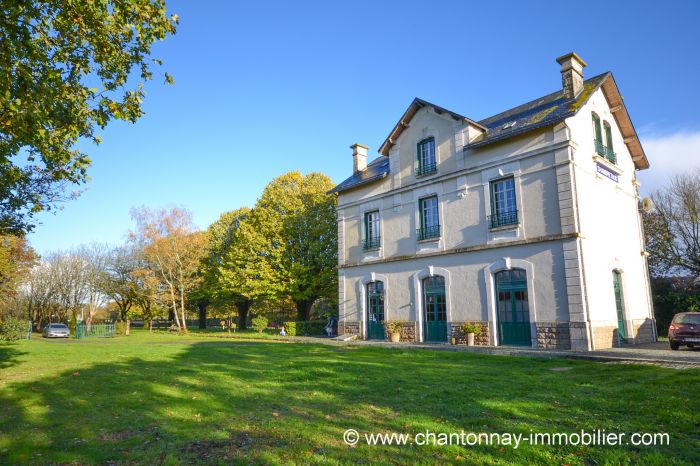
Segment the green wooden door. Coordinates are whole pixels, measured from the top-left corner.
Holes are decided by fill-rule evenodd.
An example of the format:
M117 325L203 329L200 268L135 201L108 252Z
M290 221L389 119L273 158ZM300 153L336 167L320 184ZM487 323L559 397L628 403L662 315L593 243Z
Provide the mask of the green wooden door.
M529 309L526 272L520 269L514 269L496 273L497 304L499 344L506 345L531 346L531 331L529 317Z
M622 288L621 275L619 271L613 271L613 281L618 323L618 335L621 342L624 342L626 338L626 333L624 301Z
M423 279L423 299L424 319L423 323L424 331L424 341L429 342L447 342L446 298L444 277L436 276Z
M367 285L367 339L379 339L383 340L385 338L384 333L383 320L384 322L384 289L383 282L380 281L372 282Z

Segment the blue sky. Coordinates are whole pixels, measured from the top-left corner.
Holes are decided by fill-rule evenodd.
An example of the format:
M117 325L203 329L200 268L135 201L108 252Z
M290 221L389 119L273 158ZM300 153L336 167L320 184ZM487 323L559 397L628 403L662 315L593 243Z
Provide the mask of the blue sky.
M164 207L183 206L193 211L195 222L204 229L223 212L254 203L267 181L289 170L321 171L338 183L351 173L350 143L368 144L373 155L414 96L422 98L477 120L557 90L561 86L557 57L574 49L587 61L586 77L612 70L653 167L639 176L649 190L675 170L700 165L700 66L696 51L700 40L700 4L693 2L499 2L494 6L487 2L300 2L168 1L169 11L180 15L179 33L154 47L154 56L164 59L163 70L175 76L175 86L165 86L157 79L147 85L146 115L134 125L115 122L102 133L102 146L84 145L94 162L84 194L55 215L43 214L30 242L41 253L91 242L120 243L131 226L129 209L134 206Z

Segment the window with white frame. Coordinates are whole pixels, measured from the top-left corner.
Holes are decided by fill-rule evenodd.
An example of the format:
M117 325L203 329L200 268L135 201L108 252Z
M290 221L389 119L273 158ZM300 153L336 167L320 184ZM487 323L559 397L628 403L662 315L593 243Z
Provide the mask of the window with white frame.
M438 204L438 196L430 196L419 200L419 207L420 227L417 232L418 241L427 239L438 238L440 237L440 228Z
M504 226L515 225L519 224L514 177L512 176L491 181L490 185L491 199L491 214L489 218L489 224L490 228L496 228Z
M380 246L381 233L380 220L380 215L378 210L366 212L364 216L364 237L363 250L369 250L378 249Z
M418 167L416 170L416 176L422 176L434 173L437 171L435 151L435 139L432 137L421 140L417 145Z

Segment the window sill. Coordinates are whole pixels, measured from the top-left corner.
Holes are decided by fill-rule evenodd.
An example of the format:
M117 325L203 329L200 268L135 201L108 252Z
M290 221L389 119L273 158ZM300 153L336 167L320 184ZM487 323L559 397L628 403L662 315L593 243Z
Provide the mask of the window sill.
M520 223L513 223L515 224L503 225L495 227L489 227L489 231L492 232L508 230L512 230L516 229L520 227Z
M424 178L434 175L438 174L437 170L429 172L420 174L416 173L415 175L416 180L417 179Z
M363 248L363 253L368 253L375 252L381 250L381 249L380 245L379 247L367 248Z
M619 166L611 162L607 159L597 154L593 156L593 162L603 165L607 169L613 172L618 175L621 175L623 172Z
M438 241L442 238L440 236L436 236L436 237L427 238L423 239L419 239L418 238L417 243L425 243Z

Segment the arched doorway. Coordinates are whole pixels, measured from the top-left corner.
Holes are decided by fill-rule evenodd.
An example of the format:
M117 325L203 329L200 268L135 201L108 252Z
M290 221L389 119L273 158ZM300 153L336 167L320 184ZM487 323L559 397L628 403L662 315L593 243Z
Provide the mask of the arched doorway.
M444 277L438 275L423 279L422 283L423 299L424 320L423 325L423 341L430 342L447 342L447 308Z
M367 316L367 339L385 339L384 332L383 322L385 318L384 311L384 285L382 281L374 281L367 284L366 302Z
M495 273L496 299L498 326L499 344L506 345L531 346L531 334L526 271L522 269L512 269Z

